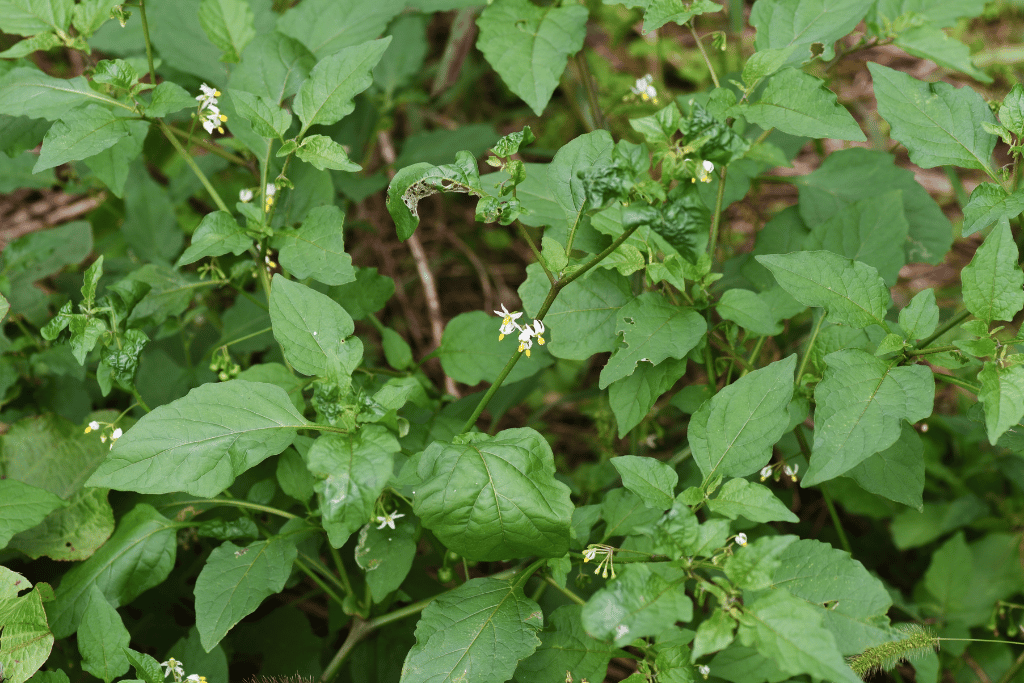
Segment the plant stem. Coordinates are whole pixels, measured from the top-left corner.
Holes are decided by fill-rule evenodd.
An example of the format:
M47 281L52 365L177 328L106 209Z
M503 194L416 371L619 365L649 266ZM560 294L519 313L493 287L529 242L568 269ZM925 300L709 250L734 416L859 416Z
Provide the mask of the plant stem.
M157 85L155 71L153 56L145 4L145 0L139 0L140 17L147 57L151 85Z
M709 234L709 242L708 249L713 265L716 250L718 235L724 197L724 192L727 174L727 167L723 166L721 172L718 189L716 197L716 203Z
M219 210L230 213L229 209L207 177L177 139L174 133L168 125L162 120L156 120L159 126L164 135L171 143L206 189L217 206Z
M693 19L686 23L688 28L695 40L697 47L709 70L713 82L716 88L721 87L714 68L706 51L705 50L700 38L697 34L693 25Z
M768 336L760 336L754 346L747 360L747 366L752 367L756 367L755 362L760 354L767 337ZM740 377L746 376L750 370L745 367L740 373Z
M907 355L912 356L919 356L945 352L958 351L957 347L953 345L949 345L945 346L931 347L920 349L910 349L906 351Z
M295 565L305 574L316 583L318 587L322 590L333 600L340 606L343 605L343 599L334 592L319 576L303 563L301 559L297 558L294 561Z
M979 394L981 389L980 385L970 381L952 375L948 375L941 373L937 373L933 372L933 376L938 379L945 382L968 390L975 394Z
M554 286L556 282L556 278L548 267L541 254L522 222L516 221L516 225L521 237L522 237L529 247L537 261L541 266L551 285Z
M578 605L582 606L586 604L586 601L570 590L558 584L551 576L545 575L543 580L555 588L572 601Z
M951 318L937 329L932 335L921 341L917 344L918 348L927 346L961 323L968 318L971 314L969 310L964 310Z
M338 575L343 585L343 587L347 595L355 595L353 590L338 549L336 548L328 542L329 549L336 567Z
M226 505L256 510L288 519L298 519L297 515L275 508L245 501L217 498L207 498L205 499L194 499L175 502L159 506L162 508L182 505L201 504Z
M202 139L195 139L190 142L197 146L236 164L243 166L248 166L249 164L246 160L232 153L217 145ZM170 130L174 132L178 137L189 140L192 135L171 125L169 125Z
M581 82L582 80L587 96L595 127L599 129L608 128L600 106L598 97L588 65L582 51L580 51L573 57Z
M804 354L797 369L796 376L796 381L798 384L803 375L810 356L810 353L813 348L826 315L822 312L815 324L804 351Z

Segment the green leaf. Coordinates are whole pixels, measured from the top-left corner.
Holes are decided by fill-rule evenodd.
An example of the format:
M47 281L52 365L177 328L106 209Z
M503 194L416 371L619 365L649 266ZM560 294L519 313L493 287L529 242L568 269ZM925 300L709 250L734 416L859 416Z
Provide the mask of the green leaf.
M965 237L995 225L1001 226L1008 225L1008 220L1016 218L1024 211L1024 190L1019 190L1011 194L995 183L981 183L972 192L968 204L963 207L964 220L961 235Z
M653 458L624 455L609 460L622 478L624 488L639 496L649 507L667 511L672 506L675 496L675 487L678 482L678 475L672 467Z
M774 662L781 670L790 675L809 674L814 677L836 682L856 683L860 680L844 661L832 633L823 627L823 615L819 610L792 596L784 589L778 588L743 608L738 636L743 645L755 647L761 654Z
M340 171L353 172L361 170L361 166L351 161L343 147L332 139L322 135L309 135L304 138L302 142L295 150L296 156L300 159L311 164L319 170L331 169Z
M72 161L82 160L97 154L109 148L130 133L125 119L118 117L109 108L94 104L69 112L51 127L44 138L39 158L32 171L36 173Z
M477 47L513 93L525 101L538 117L542 114L556 87L569 58L583 47L588 13L585 7L577 5L539 7L526 0L496 0L482 11L477 21L480 32L477 42Z
M374 601L378 603L383 602L387 595L399 588L406 578L412 566L416 554L419 526L412 519L405 522L396 521L394 530L384 525L374 526L375 522L364 525L360 531L355 551L355 560L365 573L365 578Z
M4 624L0 646L0 661L5 662L3 674L9 681L25 681L42 666L50 655L54 640L47 623L47 614L43 605L42 585L38 585L30 592L19 597L18 594L32 585L22 576L0 565L0 624ZM64 676L63 681L69 680Z
M689 438L694 460L708 481L714 475L743 477L758 471L770 460L772 447L787 430L789 424L788 407L792 397L796 355L791 356L749 373L721 390L701 406L691 419L689 429Z
M345 251L343 226L345 215L336 205L312 208L307 214L301 227L297 231L281 233L280 243L274 242L280 250L279 257L282 266L299 279L312 278L325 284L334 286L354 282L356 277L351 258Z
M669 358L681 359L699 343L707 330L706 322L700 314L691 309L672 305L660 294L645 292L619 309L616 319L616 332L622 332L625 344L614 352L600 373L599 386L602 390L616 380L631 375L639 362L646 361L656 365Z
M1008 224L1004 223L992 231L975 253L970 263L962 269L963 298L966 308L979 319L989 323L994 320L1011 320L1024 306L1024 273L1017 264L1018 251Z
M503 340L498 339L501 319L482 311L473 311L458 315L449 322L444 331L438 353L443 368L446 374L456 381L472 386L484 382L493 383L517 348L513 335ZM535 343L530 357L521 357L506 378L506 383L513 383L526 378L551 365L554 361L546 346L540 346Z
M929 25L940 28L953 27L959 18L980 16L983 12L986 4L985 0L879 0L868 17L869 23L884 25L885 21L894 22L904 14L913 13L922 16Z
M0 98L4 103L4 114L11 116L27 116L33 118L43 118L54 121L65 116L69 110L90 102L118 106L128 112L132 111L130 107L97 92L90 88L86 79L80 76L70 79L62 79L48 76L35 67L19 67L12 70L0 79Z
M1024 134L1024 88L1021 84L1017 83L1011 89L1003 99L998 112L998 120L1012 132L1019 137Z
M476 160L469 151L459 151L455 163L441 166L436 166L423 162L402 168L392 179L388 187L386 204L389 212L396 225L396 231L399 239L404 241L412 235L419 222L418 204L421 199L440 192L458 192L479 196L483 196Z
M871 456L844 474L865 490L918 510L922 511L922 496L925 479L924 447L921 438L914 429L907 424L903 424L899 439L890 447Z
M354 323L345 310L329 297L310 288L275 274L273 278L270 302L270 312L274 335L281 345L286 357L296 371L309 376L330 378L335 381L348 377L362 359L362 342L357 338L347 339L354 332Z
M733 322L755 334L771 336L781 333L783 328L780 321L766 301L766 297L761 293L756 293L750 290L736 288L725 291L714 308L722 318Z
M714 13L722 10L722 6L710 0L698 0L682 6L673 0L650 0L640 4L645 7L644 20L642 30L645 34L658 29L670 21L683 26L694 17L707 13Z
M923 585L935 599L938 615L945 617L955 617L969 600L969 594L975 584L975 569L973 559L962 532L958 532L933 553L930 564L924 576Z
M51 627L56 637L65 638L77 630L89 607L92 587L97 586L112 607L128 604L145 591L160 584L166 579L174 565L176 550L176 535L177 525L161 515L150 505L138 504L121 519L115 532L107 542L86 561L71 568L63 577L55 593L55 601L48 613Z
M804 244L806 250L824 249L876 268L887 286L895 285L900 270L907 260L902 249L893 249L893 244L905 244L910 229L903 211L902 191L896 190L852 203L843 207L829 219L813 227Z
M96 64L93 75L93 81L110 85L116 88L128 91L139 81L139 73L132 65L120 59L113 60L103 60Z
M72 0L0 0L0 28L3 32L18 35L31 36L48 31L66 31L70 25L74 4Z
M392 98L396 92L408 85L420 73L429 49L427 38L427 27L429 15L407 13L395 19L388 28L388 32L394 39L395 48L384 56L373 71L375 82L388 98Z
M232 71L229 81L229 89L247 92L278 105L285 99L295 94L300 86L308 77L317 60L301 42L276 31L258 34L245 50L240 64ZM318 3L310 2L295 7L305 11ZM342 3L331 3L332 7Z
M604 130L597 131L578 136L558 149L547 169L547 185L555 202L563 208L566 222L566 236L570 233L579 231L585 223L585 211L600 208L588 205L587 200L586 186L579 173L611 162L614 144L610 134ZM557 224L555 234L561 239L561 226Z
M189 108L196 107L197 103L196 98L179 85L169 81L163 81L152 90L150 103L145 109L146 114L151 117L162 117Z
M539 635L542 643L533 654L519 662L513 680L517 683L532 683L543 680L560 680L564 671L571 671L577 678L595 681L602 680L606 673L610 659L617 653L616 649L589 636L583 628L581 617L581 605L563 605L550 614L548 626Z
M930 288L921 291L916 294L907 306L902 309L899 314L899 324L908 338L912 340L926 338L934 332L939 322L940 312L936 303L934 290Z
M661 397L686 373L688 360L667 359L656 366L642 362L631 375L609 384L608 391L609 404L616 419L619 438L623 438L634 427L644 420L655 403Z
M609 352L615 349L616 323L618 310L633 298L627 279L617 273L604 270L595 270L573 281L561 291L544 318L545 326L550 337L546 348L557 358L584 360L599 352ZM550 288L550 284L539 264L531 264L527 269L527 278L518 291L527 315L535 314L540 308Z
M387 363L393 368L397 370L403 370L412 366L414 362L411 348L398 332L389 328L384 328L381 330L382 346Z
M13 479L0 479L0 549L4 548L16 533L32 528L41 522L53 511L68 504L55 495L47 491Z
M190 391L186 396L154 409L116 441L109 455L88 481L88 485L150 493L181 491L204 497L214 496L231 484L238 475L272 455L280 453L291 443L297 430L309 424L295 409L285 391L273 385L234 380L216 384L205 384Z
M314 486L323 516L321 520L333 547L341 548L351 535L371 519L376 501L391 477L394 467L394 455L401 450L395 437L383 427L376 425L366 425L353 435L324 434L315 441L306 456L307 467L317 480Z
M890 302L889 290L875 268L840 256L828 251L806 251L789 254L759 255L754 258L768 268L782 287L799 302L808 306L823 307L832 322L861 329L875 323L887 330L884 317Z
M872 75L879 113L890 124L892 137L907 147L912 162L923 168L948 165L985 170L989 170L991 157L997 138L983 130L982 123L996 123L995 117L982 97L970 87L958 89L944 82L928 83L870 61L867 66Z
M303 83L294 99L293 110L303 124L298 137L303 137L311 125L329 125L337 122L354 110L353 98L372 84L371 70L377 64L392 39L387 37L346 48L319 61L312 70L308 79Z
M971 47L945 33L942 29L932 24L912 28L899 34L895 39L894 44L913 56L931 60L942 67L962 72L983 83L991 83L993 78L975 66L971 58Z
M989 442L994 445L1002 434L1019 422L1024 415L1024 367L1017 365L1005 368L997 361L987 361L978 376L982 386L978 397L984 408L986 429Z
M618 647L626 646L638 638L658 635L672 629L676 621L689 622L693 615L693 604L682 588L687 576L681 569L661 564L636 563L623 566L618 569L618 578L594 594L583 607L582 614L583 625L589 635L600 640L611 641Z
M201 0L198 15L199 22L210 41L222 51L221 61L229 63L238 63L245 48L256 35L254 24L255 18L249 3L244 0Z
M902 421L917 422L931 415L934 396L934 382L930 368L920 365L898 367L894 361L885 362L860 349L845 349L826 355L825 362L828 366L815 390L815 426L813 451L807 473L802 481L802 486L807 487L833 478L846 472L872 455L890 447L900 436Z
M838 103L836 95L826 87L823 81L795 68L786 68L773 75L753 103L738 106L735 111L749 121L767 130L774 127L785 133L805 137L861 141L866 139L857 122L843 106Z
M88 37L94 33L107 21L111 18L111 12L118 0L84 0L74 6L73 17L73 24L81 35Z
M692 658L694 662L704 655L724 649L733 642L736 623L732 617L723 610L716 610L697 628L692 651ZM718 667L713 665L716 675L721 675Z
M686 520L680 525L679 520L671 514L663 519L662 510L648 506L640 497L623 488L609 490L600 507L601 515L605 522L604 541L609 538L649 532L653 524L660 519L670 520L674 527L688 528L691 514L687 515L688 510L680 513ZM677 533L682 529L674 528ZM695 518L692 526L696 526Z
M403 10L405 4L399 0L314 0L298 4L287 11L278 21L278 30L302 43L320 60L333 55L343 49L363 43L381 35L391 20Z
M490 561L510 559L530 555L541 557L561 557L567 552L573 506L567 486L556 479L553 455L550 445L538 432L528 428L503 430L493 437L480 435L467 443L435 442L425 450L419 460L418 471L422 483L417 485L413 505L424 526L432 531L448 547L469 559Z
M129 662L123 651L130 645L130 636L116 610L109 603L98 587L92 586L87 609L82 619L78 637L78 647L82 657L82 669L109 683L129 670Z
M136 162L125 184L125 218L121 228L122 235L139 258L162 264L171 264L181 249L185 239L177 221L174 206L166 189L150 177L140 162Z
M832 632L838 649L842 655L856 654L890 639L887 612L893 603L883 583L867 571L862 564L847 553L815 540L807 539L789 544L778 557L779 563L772 577L772 589L784 588L790 595L801 600L822 618L824 628Z
M7 299L0 293L0 322L2 322L7 315L10 309L10 305Z
M282 139L292 123L292 116L290 112L280 106L273 100L247 92L233 89L228 91L237 113L247 120L256 134L269 139Z
M762 523L775 521L798 522L799 518L788 509L774 494L768 487L739 478L728 480L715 497L708 502L711 511L733 520L741 516L751 521Z
M788 63L801 64L813 58L812 46L822 43L821 59L830 60L835 54L833 47L834 42L851 32L862 19L873 4L875 0L807 0L796 3L786 0L759 0L752 9L749 21L757 30L754 46L756 50L779 49L795 46L799 48L793 54Z
M131 683L160 683L167 677L164 676L160 666L156 659L146 654L137 652L129 648L125 648L124 653L139 678Z
M221 256L228 253L238 255L250 248L253 244L253 239L248 236L230 213L223 211L216 211L205 215L193 234L191 244L179 258L175 264L175 268L193 263L203 258Z
M542 626L543 612L535 602L525 597L518 583L490 578L475 578L452 590L441 594L425 608L416 628L416 642L407 654L402 670L401 683L414 683L420 681L472 681L476 683L503 683L513 676L518 661L531 655L540 643L535 632Z
M282 590L290 574L297 552L294 542L288 536L274 536L268 540L253 543L243 548L227 542L212 551L195 582L196 623L204 649L211 651L241 619L255 611L265 598Z

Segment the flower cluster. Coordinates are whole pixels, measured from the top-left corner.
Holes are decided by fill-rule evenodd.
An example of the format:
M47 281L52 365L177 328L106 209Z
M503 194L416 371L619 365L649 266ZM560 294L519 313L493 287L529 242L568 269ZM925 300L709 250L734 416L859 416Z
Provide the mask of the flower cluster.
M653 85L653 77L650 73L636 80L635 85L631 88L631 92L645 102L651 102L657 105L658 99L657 91Z
M202 124L208 133L212 134L215 128L222 134L225 132L222 124L227 121L227 116L220 113L217 97L221 96L221 92L204 83L200 85L201 94L195 98L199 103L198 115L200 115Z
M208 683L204 675L192 674L185 677L182 662L171 657L166 661L159 664L164 668L164 678L173 675L173 680L177 683L187 682L190 683Z
M495 315L504 317L499 331L499 341L503 340L505 336L518 330L519 352L524 352L529 357L535 336L539 345L544 345L545 341L542 335L545 330L543 322L535 319L532 324L527 324L522 326L515 322L524 313L520 312L509 312L502 303L500 311L494 310Z
M603 556L595 569L594 574L600 573L603 578L616 578L616 573L613 566L613 560L614 548L610 546L598 544L593 544L583 551L583 559L584 563L594 560L599 555Z
M94 420L88 424L84 430L85 435L94 431L98 431L102 428L104 431L113 425L106 423L102 424ZM114 428L109 435L110 443L111 450L114 442L122 436L123 432L121 428ZM100 436L101 443L106 443L108 439L108 435L105 433Z
M797 482L797 473L800 465L796 464L791 465L784 465L782 469L785 475L790 478L793 482ZM768 465L762 468L760 472L760 480L764 481L773 475L776 467Z

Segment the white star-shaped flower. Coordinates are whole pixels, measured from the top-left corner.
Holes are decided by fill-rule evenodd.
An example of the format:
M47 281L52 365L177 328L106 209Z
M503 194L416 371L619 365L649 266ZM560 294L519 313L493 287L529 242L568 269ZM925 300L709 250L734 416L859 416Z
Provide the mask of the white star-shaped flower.
M377 529L382 529L386 526L392 529L395 529L395 520L405 516L404 514L388 513L383 516L377 516L376 518L380 523Z
M503 317L502 323L500 329L499 342L507 335L513 333L513 331L523 329L514 321L524 314L521 312L510 312L505 308L504 304L501 304L501 311L495 310L495 314Z
M164 676L165 678L173 672L178 676L183 675L182 663L172 657L159 665L164 668L165 672Z
M746 546L748 542L748 539L746 534L742 532L736 535L735 539L738 545L742 546Z

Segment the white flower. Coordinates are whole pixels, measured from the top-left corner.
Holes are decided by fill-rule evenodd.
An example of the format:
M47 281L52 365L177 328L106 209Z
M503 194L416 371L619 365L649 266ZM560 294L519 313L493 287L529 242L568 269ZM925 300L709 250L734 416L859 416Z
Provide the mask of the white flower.
M122 432L121 428L115 428L112 434L111 433L111 438L112 440L116 440L118 439L122 436L123 432Z
M172 657L166 661L159 664L162 667L166 670L164 676L165 678L173 672L177 677L183 675L182 663Z
M190 683L207 683L205 676L203 676L196 674L191 674L184 679Z
M203 83L200 87L202 93L194 98L201 103L201 108L217 103L217 98L222 95L220 91Z
M700 181L706 183L711 183L711 174L714 170L714 164L708 160L704 160L702 163L703 170L700 175L699 178Z
M761 469L760 474L760 478L762 482L772 475L774 469L770 466L766 466Z
M534 320L533 327L533 333L537 338L538 344L543 345L545 344L545 341L541 335L545 330L544 323L540 320Z
M227 121L227 116L220 114L219 109L211 105L207 110L202 122L203 126L211 135L215 129L222 134L225 132L222 123Z
M530 350L533 344L532 337L534 333L530 326L528 325L523 328L518 337L520 343L518 349L519 352L525 352L526 356L530 357Z
M274 197L276 193L276 185L273 183L268 183L266 186L264 195L265 197L265 212L269 211L274 202Z
M254 196L254 192L250 189L246 188L239 191L239 198L240 202L244 203L248 203L252 200Z
M383 516L377 516L376 519L381 523L376 529L382 529L386 526L392 529L395 529L395 524L394 520L405 516L404 514L388 513Z
M698 669L699 672L704 679L707 679L710 673L710 667L706 665L701 665Z
M273 197L276 193L276 185L272 182L267 184L266 189L266 196Z
M503 304L501 304L501 311L495 310L495 314L503 317L502 324L500 328L499 341L501 341L506 335L510 334L515 330L523 330L515 321L524 314L521 312L509 312Z
M632 93L638 96L644 101L651 101L657 104L657 91L653 85L653 75L647 74L641 78L636 80L635 84L631 89Z
M747 537L745 533L740 533L736 535L735 539L738 545L742 546L746 546L748 541Z
M97 430L101 427L97 421L91 421L83 432L87 434L95 430Z
M588 548L583 551L584 562L588 562L594 560L596 556L597 552L597 548L591 547L593 548Z
M785 465L784 470L785 474L790 477L792 481L796 481L797 479L796 475L799 468L797 464L791 465L793 466Z

